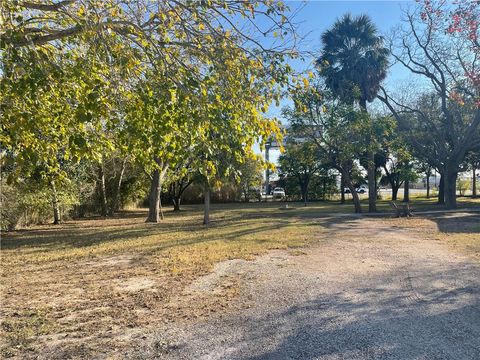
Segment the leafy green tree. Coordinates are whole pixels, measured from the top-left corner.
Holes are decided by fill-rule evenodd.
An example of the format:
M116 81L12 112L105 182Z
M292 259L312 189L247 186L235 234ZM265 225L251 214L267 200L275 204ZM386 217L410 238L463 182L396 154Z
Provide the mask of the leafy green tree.
M322 165L316 145L309 139L305 141L294 139L295 134L290 132L289 136L294 138L290 138L285 147L285 151L279 158L280 169L281 173L288 177L289 176L295 177L300 188L300 193L305 206L306 206L308 199L309 185L313 175L319 171Z
M16 163L27 166L39 163L48 169L47 176L61 176L58 158L74 162L83 159L98 160L99 179L105 179L105 162L116 149L130 154L135 162L142 163L151 176L149 221L157 222L162 217L160 193L168 184L167 172L183 154L182 145L197 142L202 145L206 157L197 170L208 179L215 179L220 173L217 168L228 157L240 162L251 152L251 145L258 139L278 133L277 122L262 116L271 102L279 99L280 90L287 83L291 69L285 64L286 57L297 56L288 38L294 29L286 14L288 10L282 2L263 1L257 2L235 0L229 1L190 2L141 0L136 2L111 0L96 2L65 1L55 2L8 2L1 8L2 26L0 37L2 49L1 110L5 115L0 139L2 149L11 152ZM259 25L253 24L252 18L264 19L265 33L282 38L287 46L266 47L255 38ZM104 214L107 206L106 186L100 185ZM233 23L232 18L243 19L242 27Z
M373 166L375 171L373 176L374 190L375 195L378 197L378 184L381 180L382 170L387 159L385 157L388 152L388 148L392 142L399 140L394 119L388 116L370 116L369 119L364 122L359 130L360 134L364 141L363 150L359 155L359 159L360 165L367 170L370 162L372 152L374 153ZM369 181L367 173L367 183Z
M469 165L467 165L468 169L472 172L472 184L471 182L472 197L475 198L477 197L477 170L480 169L480 149L469 152L466 156L465 162Z
M59 223L56 189L66 178L65 163L77 163L81 159L95 159L99 160L113 149L112 137L107 135L116 117L113 111L115 87L112 86L112 74L119 70L101 59L106 59L103 45L95 44L89 46L79 47L76 51L49 44L44 44L38 48L6 46L2 54L2 68L0 106L3 117L0 139L1 148L8 153L15 166L16 172L10 173L10 181L16 181L20 176L27 177L38 169L42 169L42 177L51 187L53 199L54 223Z
M284 114L296 134L310 140L315 144L322 159L340 172L343 177L345 184L351 191L356 213L362 212L359 198L352 180L352 176L356 169L355 159L358 159L360 153L364 151L365 142L362 136L362 128L368 114L363 111L356 111L352 106L328 97L328 92L323 92L319 86L309 88L303 91L298 91L295 100L295 108L286 108Z
M415 93L414 98L393 96L383 89L379 97L387 106L398 122L400 129L410 135L408 139L415 151L439 171L444 190L445 206L450 209L456 208L456 180L466 154L480 144L479 130L480 124L479 90L478 73L479 59L478 55L479 47L477 39L478 27L472 28L473 34L468 28L458 31L453 27L452 32L448 31L451 13L454 9L449 2L431 1L428 7L430 11L424 11L424 4L420 4L406 12L402 25L396 32L390 46L393 58L421 80L428 88L422 87L422 92ZM479 6L474 6L469 17L478 17ZM420 138L416 135L421 131L424 136Z
M259 191L263 181L263 165L261 160L257 156L252 158L248 158L239 166L238 171L238 184L245 202L249 202L252 191L256 193Z
M362 15L354 18L349 14L347 14L335 22L331 29L324 32L321 37L323 46L321 55L317 62L320 69L320 74L324 77L326 86L342 101L348 104L358 103L363 111L367 112L367 103L375 99L380 88L380 83L385 79L388 62L389 50L385 48L383 38L379 35L376 27L367 15ZM376 190L374 154L378 149L378 143L375 137L373 119L365 117L365 126L373 129L366 132L366 143L370 145L367 151L367 166L369 193L369 212L376 212Z
M191 186L195 180L195 177L197 173L196 162L198 155L191 148L191 152L190 152L176 162L175 166L170 168L167 176L169 179L168 194L173 204L174 211L180 211L180 207L182 199L182 196L189 186Z
M383 117L383 127L384 131L381 137L381 150L376 156L385 174L385 176L392 190L392 200L396 201L399 189L410 178L409 175L412 167L408 164L412 161L412 157L409 145L402 133L398 131L396 123L394 119L390 117Z
M400 177L404 179L404 189L403 202L409 202L410 200L410 183L416 181L418 177L418 175L415 169L413 159L411 158L403 162L401 167L400 170Z
M431 188L430 179L433 173L433 169L431 165L429 163L422 161L418 161L418 159L415 163L415 169L420 173L425 176L426 196L427 199L431 198L430 197L430 192Z
M165 179L169 166L174 166L177 159L181 158L185 150L181 146L182 142L188 144L193 136L192 118L187 115L186 111L188 107L189 97L183 92L177 91L172 85L165 82L163 78L156 77L152 72L149 79L140 84L130 95L130 100L126 105L126 114L121 136L128 140L128 152L139 162L143 164L151 179L149 203L149 213L147 221L156 222L163 218L163 214L161 202L161 190L166 186Z
M337 178L337 172L325 166L312 176L310 182L308 196L309 200L322 200L324 201L331 198L338 193Z

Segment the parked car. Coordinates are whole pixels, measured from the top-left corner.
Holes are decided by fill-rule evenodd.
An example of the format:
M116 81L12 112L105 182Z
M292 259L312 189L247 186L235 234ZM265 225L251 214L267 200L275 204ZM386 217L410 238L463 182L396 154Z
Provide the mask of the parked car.
M356 190L356 192L362 194L367 192L368 191L368 187L365 185L360 185Z
M349 188L345 187L344 189L344 193L349 193L347 194L351 193Z
M285 195L285 191L284 189L280 187L277 187L273 190L272 194L274 198L283 198L287 195Z

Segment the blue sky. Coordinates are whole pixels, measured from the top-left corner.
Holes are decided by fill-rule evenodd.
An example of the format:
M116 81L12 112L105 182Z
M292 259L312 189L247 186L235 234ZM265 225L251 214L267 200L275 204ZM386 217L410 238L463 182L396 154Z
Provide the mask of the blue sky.
M406 8L415 1L317 1L304 2L298 1L285 1L293 12L300 8L298 13L295 17L295 22L298 23L298 32L307 36L301 47L302 50L312 52L318 54L321 48L320 36L326 30L332 26L336 19L349 12L353 15L357 15L366 14L370 16L381 34L388 35L396 25L400 23L402 15L402 8ZM398 70L404 73L401 68L395 68L391 76L398 77ZM307 60L304 65L305 68L310 65Z
M317 0L304 2L300 1L285 1L293 12L298 11L294 22L298 24L298 32L305 37L301 45L300 50L306 52L311 52L313 57L308 57L303 60L296 60L290 63L299 72L313 68L314 55L318 55L321 49L321 44L320 37L323 32L333 25L336 19L349 12L353 15L365 14L369 15L381 34L386 36L401 22L402 16L402 8L406 8L416 3L413 0L407 1L321 1ZM401 65L396 65L390 68L385 84L388 87L400 82L409 78L410 74ZM281 118L280 110L282 106L288 105L288 101L283 101L280 108L272 107L269 112L269 116L276 116ZM278 155L273 152L271 156L271 161L275 161Z
M312 63L320 52L321 48L321 43L320 38L322 33L333 25L335 21L346 13L350 13L354 15L368 14L377 27L381 35L388 36L393 30L397 26L401 23L402 15L402 10L415 3L413 0L409 1L339 1L321 1L317 0L304 2L300 1L286 1L292 12L298 11L295 17L295 21L298 25L298 32L305 37L300 46L301 51L312 53L311 57L307 56L304 60L295 60L290 63L299 72L306 70L314 69ZM411 74L402 66L396 65L390 68L388 76L386 80L386 85L408 78Z

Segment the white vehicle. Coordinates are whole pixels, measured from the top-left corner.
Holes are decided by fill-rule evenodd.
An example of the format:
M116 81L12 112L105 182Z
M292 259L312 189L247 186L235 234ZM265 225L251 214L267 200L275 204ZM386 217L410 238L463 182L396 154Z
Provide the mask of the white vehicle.
M280 187L275 187L272 193L272 194L274 198L283 198L285 197L285 193L284 189Z
M363 184L364 185L360 185L356 190L357 193L361 193L362 194L367 192L368 190L368 186Z

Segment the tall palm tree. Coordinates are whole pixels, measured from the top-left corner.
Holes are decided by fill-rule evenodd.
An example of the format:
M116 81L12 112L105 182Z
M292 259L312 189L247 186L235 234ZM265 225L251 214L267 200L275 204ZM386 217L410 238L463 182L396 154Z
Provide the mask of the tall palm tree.
M323 47L320 58L316 61L324 78L327 86L343 101L349 103L357 101L362 108L366 110L366 103L374 100L378 93L381 81L385 79L388 62L389 50L384 47L384 41L373 22L366 14L354 18L349 14L347 14L335 22L331 29L324 32L321 37Z
M385 79L388 65L389 50L384 47L384 39L379 35L376 27L367 15L363 15L353 18L350 14L346 14L335 22L333 26L322 34L321 39L323 46L321 54L317 61L320 73L324 77L326 85L340 100L349 104L357 102L363 110L367 112L367 102L373 101L376 97L380 87L380 83ZM369 189L369 212L376 212L376 194L374 154L373 150L367 152L368 164L367 168Z

